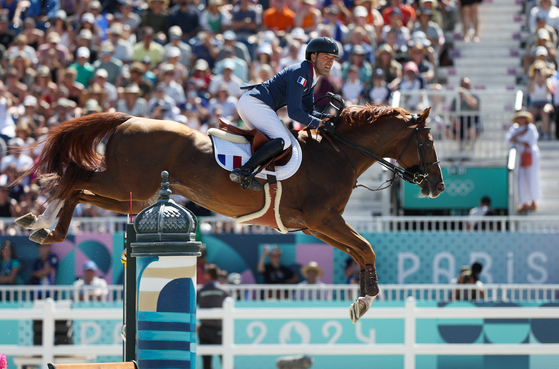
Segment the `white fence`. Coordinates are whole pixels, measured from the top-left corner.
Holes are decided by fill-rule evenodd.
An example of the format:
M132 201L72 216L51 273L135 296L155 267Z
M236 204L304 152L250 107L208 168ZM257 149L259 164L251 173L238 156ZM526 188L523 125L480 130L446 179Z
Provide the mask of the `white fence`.
M303 300L326 301L352 301L359 295L359 286L355 284L307 285L272 285L258 284L230 285L223 285L234 299L246 301L292 301ZM472 299L472 291L478 289L475 285L433 284L380 284L381 292L377 298L378 301L405 301L409 296L419 301L428 301L445 302ZM484 284L484 297L477 293L473 298L477 301L528 302L555 301L559 300L559 284ZM58 301L78 301L78 295L71 286L58 285L54 286L26 286L0 286L0 301L27 302L41 300L51 297ZM123 285L109 285L107 297L102 301L90 300L89 294L83 294L84 301L93 303L116 302L123 302Z
M198 310L198 319L223 319L223 345L201 345L197 347L197 355L223 355L223 369L232 369L234 365L234 357L238 355L290 355L295 354L320 355L404 355L404 369L415 369L416 355L557 355L559 351L559 344L417 344L416 324L418 319L476 318L481 319L556 319L559 315L559 308L555 307L523 308L418 308L414 297L406 299L405 307L374 308L361 319L405 319L404 344L337 344L331 341L327 344L238 344L234 343L235 319L297 319L301 320L324 319L348 319L348 308L235 308L233 298L226 299L223 308ZM105 320L122 319L122 309L80 309L58 308L53 300L48 298L42 306L31 309L2 309L2 320L20 320L24 319L43 320L42 346L0 345L0 351L13 357L22 356L41 356L43 368L57 356L106 355L117 356L122 354L122 345L54 345L55 320Z
M456 216L354 216L346 215L345 219L357 232L410 231L459 231L480 232L496 231L501 232L559 232L559 216L540 216L536 215L526 216L502 216L480 217ZM241 226L236 224L234 219L219 215L214 216L201 217L199 229L203 234L220 233L249 234L277 234L276 230L261 226ZM72 221L69 234L97 233L102 232L109 233L124 232L127 222L126 217L104 217L100 218L77 218ZM15 225L10 230L10 235L27 235L32 232ZM0 218L0 223L11 224L16 218ZM477 227L469 227L476 222Z

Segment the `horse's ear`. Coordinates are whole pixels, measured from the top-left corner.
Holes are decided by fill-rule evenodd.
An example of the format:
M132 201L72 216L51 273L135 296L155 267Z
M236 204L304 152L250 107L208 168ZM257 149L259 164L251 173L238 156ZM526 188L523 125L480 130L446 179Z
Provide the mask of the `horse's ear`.
M431 108L431 107L427 108L423 111L423 112L418 115L418 126L424 126L429 115Z

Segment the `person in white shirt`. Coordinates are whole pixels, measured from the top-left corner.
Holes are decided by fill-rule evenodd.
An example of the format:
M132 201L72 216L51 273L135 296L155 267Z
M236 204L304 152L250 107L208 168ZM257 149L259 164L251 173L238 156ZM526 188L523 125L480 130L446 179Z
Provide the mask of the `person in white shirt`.
M306 279L298 284L302 286L305 285L313 285L318 287L325 286L325 283L320 280L323 274L323 271L316 261L311 261L300 269L301 275ZM316 289L318 290L301 290L298 295L298 299L303 300L327 300L329 295L327 291Z
M107 283L103 278L97 277L98 265L92 260L87 260L84 265L83 277L73 283L74 295L74 300L85 301L104 301L108 294L108 288Z

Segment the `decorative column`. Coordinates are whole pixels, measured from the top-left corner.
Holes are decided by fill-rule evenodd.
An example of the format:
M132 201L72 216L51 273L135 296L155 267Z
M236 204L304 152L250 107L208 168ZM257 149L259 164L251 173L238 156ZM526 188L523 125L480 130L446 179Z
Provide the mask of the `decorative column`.
M158 368L196 368L196 271L197 257L201 255L200 250L201 242L194 240L197 227L197 219L191 212L170 199L171 192L169 188L168 173L164 171L162 175L163 180L159 201L139 213L134 222L136 240L131 244L132 252L131 256L136 258L136 358L141 369Z

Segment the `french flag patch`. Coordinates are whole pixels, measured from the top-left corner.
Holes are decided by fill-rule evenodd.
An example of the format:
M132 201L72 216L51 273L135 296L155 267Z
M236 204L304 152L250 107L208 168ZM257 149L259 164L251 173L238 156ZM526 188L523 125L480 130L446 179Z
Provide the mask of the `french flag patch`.
M231 155L218 154L217 156L219 161L228 169L231 170L235 169L241 166L242 164L242 158L241 156Z
M297 81L297 83L303 85L301 86L306 86L307 82L307 80L305 78L301 77L299 77Z

